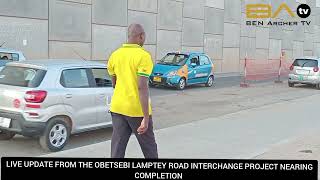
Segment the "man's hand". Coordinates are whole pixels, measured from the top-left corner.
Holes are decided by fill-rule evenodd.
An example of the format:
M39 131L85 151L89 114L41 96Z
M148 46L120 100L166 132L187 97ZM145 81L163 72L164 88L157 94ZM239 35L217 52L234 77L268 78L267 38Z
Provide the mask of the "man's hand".
M147 131L149 122L149 117L145 118L143 118L143 119L140 126L137 130L138 134L141 135L143 134Z

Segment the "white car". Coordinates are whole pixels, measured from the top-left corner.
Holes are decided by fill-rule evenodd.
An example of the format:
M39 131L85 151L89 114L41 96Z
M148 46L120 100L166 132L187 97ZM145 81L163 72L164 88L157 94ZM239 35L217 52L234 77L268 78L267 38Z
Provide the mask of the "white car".
M28 137L35 137L39 138L40 144L44 149L51 151L59 151L65 146L71 134L107 127L112 125L111 117L109 113L109 107L113 90L112 83L107 71L105 64L91 61L77 60L39 60L7 63L0 73L0 140L7 140L13 138L16 133Z
M320 58L316 57L301 57L303 58L298 58L294 60L293 64L291 65L290 70L288 81L289 88L290 87L294 87L295 84L308 84L313 85L318 89L320 89Z

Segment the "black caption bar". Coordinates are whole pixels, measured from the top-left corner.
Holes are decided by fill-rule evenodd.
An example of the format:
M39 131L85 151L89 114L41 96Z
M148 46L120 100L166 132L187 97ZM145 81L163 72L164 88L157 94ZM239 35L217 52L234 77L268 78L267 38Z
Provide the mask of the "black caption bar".
M318 162L315 160L226 160L218 159L214 160L204 159L160 159L156 160L140 159L115 159L93 158L48 158L4 157L1 160L1 180L9 180L21 178L25 179L40 180L53 178L62 179L68 179L78 177L91 179L94 177L101 177L104 179L123 179L127 180L150 179L199 179L203 180L208 179L238 179L242 177L246 179L289 179L318 180ZM39 174L45 174L45 177Z

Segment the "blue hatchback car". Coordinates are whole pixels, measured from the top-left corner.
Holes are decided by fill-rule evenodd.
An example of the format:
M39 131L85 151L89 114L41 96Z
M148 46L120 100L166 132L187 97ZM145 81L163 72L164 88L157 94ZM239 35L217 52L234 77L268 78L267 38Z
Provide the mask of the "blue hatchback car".
M157 63L154 67L153 71L150 77L150 85L153 86L159 85L166 86L175 87L180 90L183 90L187 85L200 84L204 84L208 87L211 87L214 83L214 65L211 59L204 53L199 53L192 52L188 53L169 53L159 61Z

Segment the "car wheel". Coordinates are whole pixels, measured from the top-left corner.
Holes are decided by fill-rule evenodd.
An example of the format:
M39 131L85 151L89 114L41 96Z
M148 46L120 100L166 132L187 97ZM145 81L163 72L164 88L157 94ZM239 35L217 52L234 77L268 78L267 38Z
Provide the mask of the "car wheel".
M67 122L62 118L53 118L53 119L49 121L42 136L41 135L39 141L42 148L48 151L55 152L62 150L69 140L71 129Z
M288 86L290 87L294 87L294 83L290 83L289 81Z
M177 85L177 89L180 90L184 90L186 86L186 82L185 78L181 78L178 83Z
M152 83L149 83L149 87L155 87L156 85Z
M316 89L320 90L320 84L316 84Z
M1 131L0 129L0 140L8 140L12 139L15 135L15 133L7 131Z
M207 86L205 87L209 87L213 86L214 80L213 76L209 76L209 77L205 85Z

